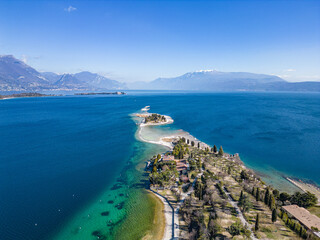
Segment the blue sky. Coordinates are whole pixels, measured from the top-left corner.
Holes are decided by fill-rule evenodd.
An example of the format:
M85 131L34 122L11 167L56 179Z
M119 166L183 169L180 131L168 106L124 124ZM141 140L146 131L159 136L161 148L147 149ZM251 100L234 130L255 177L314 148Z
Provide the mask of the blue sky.
M242 71L277 75L291 81L320 81L320 1L303 0L249 1L121 1L50 1L38 0L32 1L0 0L0 54L11 54L23 60L40 71L67 72L73 73L85 70L99 73L121 81L149 81L159 77L173 77L192 71L207 69L214 69L222 71Z

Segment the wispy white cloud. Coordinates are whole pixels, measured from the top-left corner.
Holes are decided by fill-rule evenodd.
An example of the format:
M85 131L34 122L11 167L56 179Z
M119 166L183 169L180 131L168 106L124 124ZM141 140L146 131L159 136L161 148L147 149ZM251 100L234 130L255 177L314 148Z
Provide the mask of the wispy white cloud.
M78 9L70 5L69 7L64 9L64 11L66 11L70 13L70 12L75 11Z
M295 72L297 70L295 69L287 69L283 71L287 72Z

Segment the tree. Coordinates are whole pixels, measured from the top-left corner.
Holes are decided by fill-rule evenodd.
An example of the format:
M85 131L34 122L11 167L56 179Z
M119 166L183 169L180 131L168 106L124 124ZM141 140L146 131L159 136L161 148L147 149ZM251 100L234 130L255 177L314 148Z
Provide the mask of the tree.
M268 201L270 209L272 210L276 208L275 199L273 195L270 195L269 198L269 203Z
M240 234L242 227L241 223L237 221L238 222L233 223L228 229L228 232L233 236L240 235Z
M256 201L260 201L260 190L258 187L256 190Z
M200 150L200 142L198 142L198 145L197 145Z
M249 178L249 177L248 173L244 170L242 170L240 174L241 179L246 180L250 179Z
M220 156L224 156L222 155L224 154L222 146L220 146L218 155Z
M249 199L247 195L243 194L242 199L241 197L241 201L239 198L239 205L238 203L239 207L243 208L242 209L242 212L248 212L253 205L252 204Z
M259 212L256 216L255 227L255 231L258 231L259 229Z
M280 194L279 198L283 203L288 200L289 200L291 196L287 193L285 192L284 192Z
M188 140L190 139L187 139L187 143L188 145L190 141Z
M191 141L191 145L193 148L195 144L194 141Z
M240 203L243 197L243 192L242 189L240 195L239 199L239 203Z
M199 200L203 200L203 196L204 184L199 181L197 181L195 187L195 196L197 196Z
M274 189L273 192L272 192L276 199L277 198L279 197L279 191L276 189Z
M157 160L160 160L161 159L161 155L159 153L157 156Z
M157 172L157 167L155 166L153 166L153 170L152 171L153 173Z
M309 192L303 193L297 192L291 197L290 201L291 203L296 204L301 207L305 207L306 208L314 206L318 201L317 197L313 194Z
M184 153L181 149L179 152L178 158L179 156L179 159L183 159L184 157Z
M272 214L272 222L276 222L277 220L277 210L275 209L273 209Z
M213 152L216 153L218 151L216 145L214 145L213 148Z
M251 193L254 197L255 195L255 190L256 192L255 187L253 187Z
M212 217L209 221L208 228L209 233L211 238L209 239L214 239L214 237L216 237L221 230L222 228Z
M264 202L266 205L269 205L269 188L267 188L265 193Z

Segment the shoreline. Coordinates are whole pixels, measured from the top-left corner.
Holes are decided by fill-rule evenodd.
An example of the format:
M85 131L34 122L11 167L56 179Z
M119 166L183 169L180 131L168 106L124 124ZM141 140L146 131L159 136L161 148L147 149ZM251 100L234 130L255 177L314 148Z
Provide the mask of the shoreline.
M169 203L164 199L165 198L151 189L148 189L147 191L154 196L160 200L163 206L164 212L163 211L164 223L164 229L162 235L162 240L170 240L172 237L172 224L169 223L172 222L172 218L173 210Z
M146 191L148 192L149 196L155 203L155 209L154 207L155 214L153 222L157 227L155 231L146 232L146 233L142 238L142 240L160 240L164 239L164 234L166 226L166 221L165 216L162 214L165 210L166 212L165 206L163 203L162 199L157 196L153 193L147 189Z
M162 215L164 220L164 227L161 240L168 240L172 238L172 224L170 224L172 221L172 216L173 210L171 206L169 204L164 198L164 197L150 189L146 189L150 194L156 198L161 201L164 210ZM168 148L169 150L173 149L173 147L172 143L166 142L162 140L162 138L161 137L159 141L156 141L148 140L144 138L143 137L141 132L144 127L162 125L172 124L173 123L173 119L169 116L165 116L167 121L166 122L158 123L143 123L137 124L138 126L137 136L140 141L149 143L154 144L161 145ZM144 117L142 115L135 114L133 115L140 118ZM147 235L143 239L147 238L148 233ZM154 237L156 236L151 236Z
M317 185L308 183L300 179L294 179L287 177L286 178L287 180L300 189L304 192L309 192L315 194L318 199L318 203L315 205L320 206L320 189Z
M139 124L138 136L140 140L145 142L162 145L162 146L169 147L172 151L174 144L173 146L172 141L177 140L183 137L190 140L195 142L195 145L201 143L200 148L203 149L207 147L211 148L207 143L202 142L193 136L189 133L182 130L181 134L177 134L169 136L161 137L159 141L155 141L149 140L144 139L141 133L142 128L148 126L153 126L169 124L173 123L173 119L167 115L166 118L168 117L172 120L171 122L167 121L165 123L161 123L157 124L158 123ZM318 197L318 202L317 206L320 206L320 188L314 184L311 184L297 178L299 182L296 181L288 177L283 177L287 180L288 184L291 184L305 192L309 191L314 194ZM243 161L241 161L239 157L239 161L243 168L248 170L258 177L264 177L259 175L256 170L247 167ZM169 205L165 198L158 193L151 191L156 196L161 199L164 205ZM169 235L168 229L171 224L166 223L166 228L164 235L165 236ZM165 211L165 219L169 219L170 215ZM174 224L177 226L175 228L179 229L179 222ZM162 239L172 239L170 238L164 238ZM175 210L172 211L175 213Z

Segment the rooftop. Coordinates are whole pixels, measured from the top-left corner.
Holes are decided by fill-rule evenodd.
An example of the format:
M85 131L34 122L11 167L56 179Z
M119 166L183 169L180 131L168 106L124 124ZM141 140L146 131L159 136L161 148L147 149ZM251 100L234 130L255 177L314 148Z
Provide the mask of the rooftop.
M314 227L320 229L320 218L312 214L307 210L304 208L300 207L296 205L290 205L286 206L283 206L283 210L284 209L295 218L308 228L311 229L311 227Z
M162 160L165 161L173 161L174 160L174 156L172 155L164 155Z

